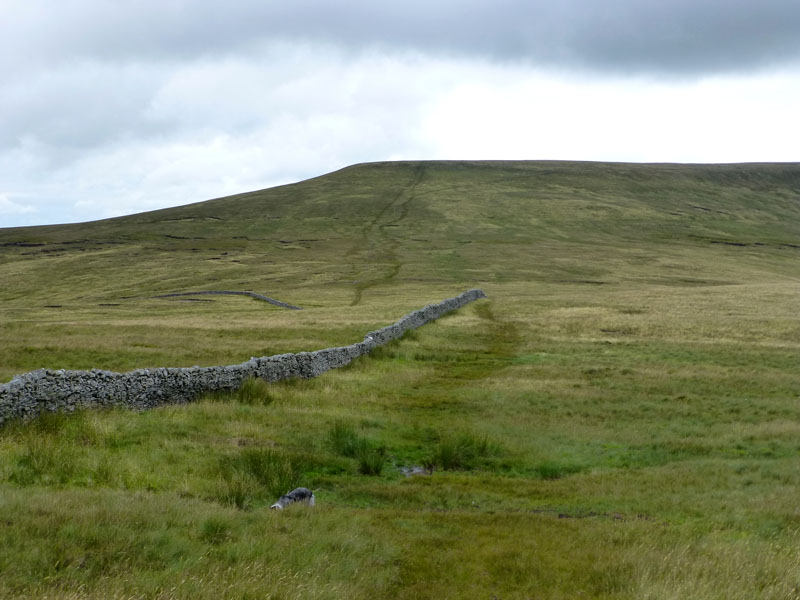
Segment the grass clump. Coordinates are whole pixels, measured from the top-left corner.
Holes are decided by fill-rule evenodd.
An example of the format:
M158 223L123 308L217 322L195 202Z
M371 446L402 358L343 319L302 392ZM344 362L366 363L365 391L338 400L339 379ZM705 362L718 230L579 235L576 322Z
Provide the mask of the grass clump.
M62 443L48 436L32 436L24 442L22 451L17 458L15 467L9 476L9 480L19 485L31 485L37 483L49 483L62 484L67 483L76 473L76 452L67 444Z
M299 486L302 478L302 465L299 461L276 450L260 448L247 448L234 455L224 456L219 465L221 484L216 497L224 503L244 509L261 500L272 500Z
M23 486L45 483L60 485L66 484L82 475L84 458L88 447L97 443L98 437L85 412L80 411L72 413L58 413L44 412L29 423L18 422L11 425L8 430L8 437L16 441L16 450L14 458L9 463L8 480L18 485Z
M209 517L202 523L200 534L200 539L207 543L214 545L220 544L231 538L231 524L227 520L216 517Z
M364 475L372 475L376 476L381 474L386 461L386 450L384 446L377 446L370 444L365 444L360 447L356 456L358 467L358 472Z
M534 473L541 479L550 480L559 479L563 477L580 471L582 469L578 465L565 464L555 461L549 460L538 464L534 469Z
M488 464L487 458L500 453L500 447L489 441L488 436L480 437L467 431L455 436L446 438L439 441L433 452L425 461L425 467L429 469L437 468L450 471L471 470L479 466Z
M225 403L234 402L250 406L266 406L272 403L275 399L275 395L274 386L259 378L255 377L249 377L244 379L238 389L232 390L220 390L207 392L202 395L202 399L213 402L221 402Z
M344 456L352 458L356 456L357 450L361 439L352 427L342 422L338 421L331 426L328 432L328 444L335 453Z
M270 392L269 385L266 381L255 377L251 377L244 380L235 394L235 399L242 404L251 405L268 405L274 400Z
M335 453L346 457L356 459L358 472L365 475L380 475L386 462L387 456L386 446L377 444L368 438L361 436L350 426L342 422L336 422L330 428L327 436L328 444Z

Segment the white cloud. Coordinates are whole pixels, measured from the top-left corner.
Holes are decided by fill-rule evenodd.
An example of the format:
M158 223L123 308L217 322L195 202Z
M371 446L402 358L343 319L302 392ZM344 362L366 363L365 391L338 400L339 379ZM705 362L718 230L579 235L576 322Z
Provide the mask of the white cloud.
M589 160L643 162L711 162L792 161L798 159L796 141L800 135L800 122L792 116L800 102L800 80L797 70L758 76L716 77L700 81L668 84L649 79L586 79L518 68L502 70L491 68L480 76L459 85L440 97L428 113L423 128L438 157Z
M33 202L49 202L55 193L65 208L58 214L49 214L53 220L86 220L180 204L295 181L358 162L404 156L424 157L430 153L419 130L422 112L430 98L447 89L454 80L449 63L425 60L418 56L363 55L355 60L334 48L322 46L294 46L270 44L248 56L228 57L156 68L152 73L141 67L113 72L99 68L96 73L103 83L93 88L102 111L80 110L79 103L52 104L46 124L33 117L27 131L0 156L0 177L29 194ZM131 104L117 89L128 84L131 77L140 82L139 95L150 89L149 97ZM20 101L5 119L11 123L15 113L26 113ZM65 143L73 136L84 139L83 145ZM74 128L75 133L64 135L61 124ZM48 79L66 82L66 73ZM95 129L93 134L80 135L83 129Z
M15 202L9 199L7 195L3 194L0 194L0 215L22 215L36 212L36 209L32 206ZM4 225L0 224L0 228Z

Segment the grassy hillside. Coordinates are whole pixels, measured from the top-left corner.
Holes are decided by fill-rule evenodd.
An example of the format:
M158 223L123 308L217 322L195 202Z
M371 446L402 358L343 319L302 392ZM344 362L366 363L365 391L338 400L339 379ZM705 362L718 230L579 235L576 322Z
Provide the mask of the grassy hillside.
M546 162L420 162L359 165L298 184L148 213L83 224L0 230L0 382L31 368L129 368L229 364L254 356L346 344L424 304L479 286L490 296L340 371L309 381L264 386L147 413L105 412L44 419L0 430L0 597L548 598L800 598L799 556L800 428L800 165L641 165ZM267 509L278 490L292 483L314 488L319 506L276 513ZM294 312L239 296L153 297L192 290L252 290L305 308ZM433 474L404 478L399 467L433 466Z

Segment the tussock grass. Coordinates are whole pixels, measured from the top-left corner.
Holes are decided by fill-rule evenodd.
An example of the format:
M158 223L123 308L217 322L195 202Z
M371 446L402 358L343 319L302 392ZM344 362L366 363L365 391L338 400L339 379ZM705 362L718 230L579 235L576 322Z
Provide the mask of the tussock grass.
M270 389L269 384L261 379L255 378L247 378L236 392L236 400L243 404L269 404L273 399L270 393Z
M342 456L356 459L358 467L358 472L364 475L380 475L387 460L387 451L385 446L380 445L369 439L360 435L350 426L342 422L338 421L331 426L328 432L328 444L334 452Z
M338 421L331 426L328 432L328 442L331 448L335 453L352 458L356 456L360 446L363 446L368 440L359 436L354 428L340 421Z
M273 501L284 494L299 486L302 479L302 463L296 459L269 448L245 448L235 454L223 456L219 466L221 482L217 497L222 501L240 508L249 508L254 501Z
M463 432L455 436L448 437L439 441L431 455L425 461L427 468L439 468L445 470L472 470L480 465L486 466L488 457L500 454L501 450L499 446L489 441L488 436L479 437L469 432Z

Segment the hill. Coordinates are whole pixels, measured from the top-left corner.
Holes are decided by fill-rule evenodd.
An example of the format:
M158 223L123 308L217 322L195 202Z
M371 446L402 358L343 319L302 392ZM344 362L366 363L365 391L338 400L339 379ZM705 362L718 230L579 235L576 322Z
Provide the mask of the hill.
M313 380L259 387L147 413L107 412L48 418L0 430L0 511L8 516L0 558L0 596L264 597L424 597L783 598L797 594L800 388L796 357L800 346L800 164L650 165L555 162L402 162L358 165L297 184L125 217L72 225L0 229L0 381L39 367L126 370L149 367L232 364L257 356L350 344L418 307L478 287L489 296L346 367ZM314 488L318 504L313 511L268 512L276 489L289 482ZM209 290L249 291L304 308L296 312L245 296L159 296ZM434 474L404 477L400 468L431 466Z
M0 276L5 281L0 298L6 314L3 327L11 327L16 315L56 328L44 335L75 337L57 326L67 312L106 322L110 328L121 314L127 326L143 312L159 311L165 302L144 300L155 295L208 289L251 290L306 307L333 308L380 303L400 289L419 292L415 295L437 300L469 287L484 287L499 300L507 289L516 297L540 294L551 286L621 289L661 289L668 293L681 288L795 280L800 232L800 165L693 166L541 162L422 162L362 164L297 184L164 210L82 224L0 230ZM154 365L146 360L126 359L124 348L111 360L93 353L80 361L81 347L71 357L48 361L36 350L27 362L17 349L0 356L0 378L38 366L129 368ZM229 356L229 346L206 360L194 354L157 357L186 366L194 361L213 362ZM384 314L393 316L397 310L388 305Z

